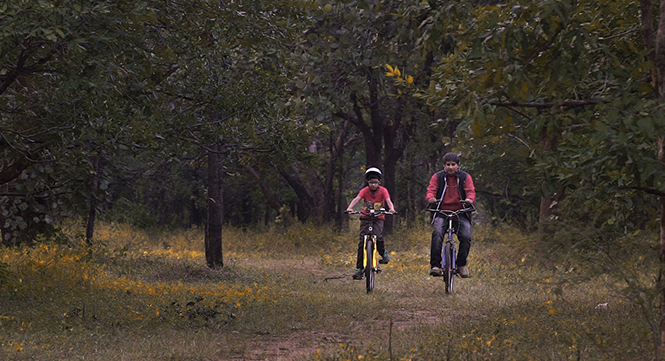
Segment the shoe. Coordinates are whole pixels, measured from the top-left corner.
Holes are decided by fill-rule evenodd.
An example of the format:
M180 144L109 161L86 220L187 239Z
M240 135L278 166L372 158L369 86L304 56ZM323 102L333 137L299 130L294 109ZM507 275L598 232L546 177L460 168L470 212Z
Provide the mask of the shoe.
M430 275L436 277L443 276L443 271L441 268L437 267L432 267L430 271Z
M468 269L466 266L459 266L458 269L458 274L463 278L468 278L470 277Z
M363 278L363 270L358 268L356 268L354 273L352 277L355 280L362 280Z
M390 258L389 254L387 250L385 250L383 256L381 257L383 258L378 261L381 264L386 264L390 262Z

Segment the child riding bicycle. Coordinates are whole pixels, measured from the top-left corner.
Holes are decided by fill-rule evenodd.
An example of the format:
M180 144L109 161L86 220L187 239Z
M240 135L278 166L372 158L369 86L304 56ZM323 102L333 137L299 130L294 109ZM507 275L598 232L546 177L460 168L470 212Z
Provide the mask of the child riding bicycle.
M382 172L376 167L371 167L365 171L365 178L368 184L367 186L360 190L357 196L352 200L347 208L347 212L352 212L355 205L363 199L365 203L364 211L369 211L370 207L375 207L382 208L385 202L390 213L396 213L388 191L385 187L380 186L382 176ZM377 237L377 250L382 257L379 263L385 264L390 261L389 253L385 249L383 237L383 225L385 216L381 215L374 220L370 217L360 215L360 239L358 247L357 261L353 279L360 280L363 278L363 236L367 234L370 226L374 221L373 228L373 232Z
M476 195L472 177L467 173L459 170L459 156L454 153L448 153L444 155L444 170L437 172L432 176L427 189L426 199L430 205L436 209L449 210L454 211L465 208L464 203L474 204ZM456 264L459 274L463 278L469 278L469 273L467 266L467 259L471 245L471 222L469 213L460 216L457 236L460 243ZM436 215L432 221L433 229L431 243L430 266L431 266L430 275L435 276L442 276L441 260L444 234L448 225L443 217Z

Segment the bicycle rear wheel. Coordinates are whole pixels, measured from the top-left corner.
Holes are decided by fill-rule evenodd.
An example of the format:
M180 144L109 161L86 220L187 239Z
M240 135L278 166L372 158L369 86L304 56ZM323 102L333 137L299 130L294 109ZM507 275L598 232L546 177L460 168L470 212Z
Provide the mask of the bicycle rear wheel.
M365 270L366 288L367 293L373 292L374 287L374 279L375 275L374 262L374 242L373 238L369 238L367 241L365 246L366 262Z
M454 247L449 243L444 244L443 257L443 274L446 287L446 293L452 293L454 289L454 275L453 264L455 257L454 253L455 251Z

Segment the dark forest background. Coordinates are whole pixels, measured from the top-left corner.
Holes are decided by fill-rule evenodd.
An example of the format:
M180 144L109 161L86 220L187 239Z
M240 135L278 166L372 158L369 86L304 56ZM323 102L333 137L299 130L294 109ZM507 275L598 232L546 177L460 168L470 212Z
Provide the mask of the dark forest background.
M85 221L87 243L94 243L94 224L100 219L145 227L205 227L209 266L221 266L222 224L244 227L313 222L341 228L347 219L342 210L363 185L363 170L372 165L380 168L400 215L390 218L388 228L411 225L423 211L425 190L430 176L440 168L443 153L461 153L461 168L474 176L483 221L496 225L504 222L541 235L543 241L554 241L559 229L575 230L572 243L611 243L633 232L658 232L663 222L664 162L661 102L658 4L647 1L425 1L171 1L76 1L8 1L0 6L0 226L5 247L57 238L59 224L67 218Z

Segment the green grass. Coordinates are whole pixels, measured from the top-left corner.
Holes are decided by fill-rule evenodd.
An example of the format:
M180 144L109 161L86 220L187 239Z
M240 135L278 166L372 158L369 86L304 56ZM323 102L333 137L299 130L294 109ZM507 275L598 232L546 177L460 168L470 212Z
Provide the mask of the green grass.
M610 277L592 273L585 264L550 259L532 250L534 239L509 229L475 228L470 263L472 278L458 280L455 294L446 295L440 278L428 277L430 229L426 228L399 231L386 238L393 259L377 277L375 293L366 295L364 282L352 281L358 225L353 222L349 231L340 234L312 225L300 225L287 229L276 227L263 231L224 229L224 269L212 271L205 266L202 231L147 233L116 224L102 224L98 228L95 246L43 244L34 248L0 249L0 359L5 360L638 360L653 358L652 333L646 320L654 321L655 307L639 307L641 298Z

